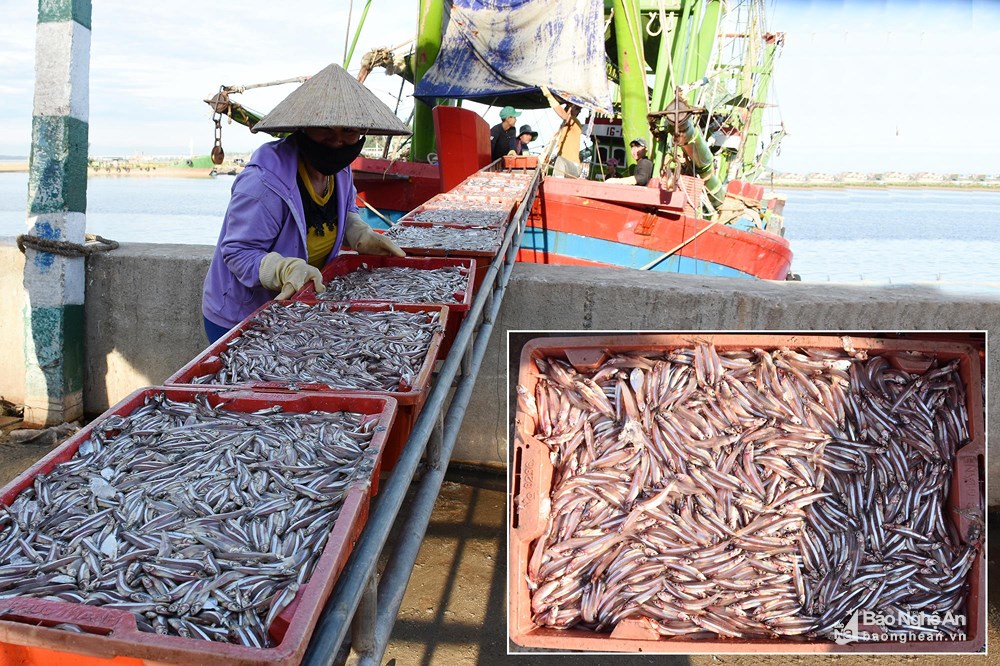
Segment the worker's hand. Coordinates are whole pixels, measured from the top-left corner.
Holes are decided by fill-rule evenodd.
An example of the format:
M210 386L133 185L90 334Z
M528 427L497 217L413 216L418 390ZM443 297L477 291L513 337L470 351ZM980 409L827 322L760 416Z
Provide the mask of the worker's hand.
M318 294L326 290L320 270L308 264L305 260L295 257L287 258L276 252L270 252L262 259L259 269L259 275L260 283L268 289L279 292L275 299L280 300L289 298L311 280Z
M405 257L405 253L394 243L383 235L375 232L365 223L357 213L348 213L346 218L345 238L347 242L357 253L371 255Z

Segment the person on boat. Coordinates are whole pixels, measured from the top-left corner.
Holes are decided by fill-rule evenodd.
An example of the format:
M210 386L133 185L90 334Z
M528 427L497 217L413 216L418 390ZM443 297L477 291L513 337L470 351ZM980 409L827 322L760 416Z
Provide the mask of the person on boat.
M512 149L516 155L520 155L528 153L529 149L528 144L531 142L536 140L538 136L538 132L532 130L531 126L526 124L520 127L517 138Z
M514 142L518 139L515 133L516 119L522 114L510 106L506 106L501 109L500 114L501 122L491 128L490 134L491 140L491 160L495 161L508 154L514 148Z
M580 178L582 171L580 156L582 144L583 127L578 117L581 107L568 102L564 107L546 86L541 86L541 90L552 108L556 113L562 122L559 131L554 139L558 153L553 165L553 177Z
M359 215L350 163L361 153L367 134L398 135L411 133L388 107L338 65L330 65L297 88L251 129L289 135L258 147L235 180L215 252L204 282L202 310L207 337L212 343L270 299L287 299L311 280L319 292L325 290L320 269L347 244L360 254L405 256L393 242L372 230Z
M611 182L619 184L632 184L642 186L646 186L652 178L653 170L653 163L647 156L647 143L645 139L641 137L637 137L630 142L630 150L633 157L636 161L635 167L632 176L617 178L607 178L605 182Z
M604 178L605 180L617 177L618 172L617 170L618 164L618 160L613 157L608 158L605 164L605 169Z

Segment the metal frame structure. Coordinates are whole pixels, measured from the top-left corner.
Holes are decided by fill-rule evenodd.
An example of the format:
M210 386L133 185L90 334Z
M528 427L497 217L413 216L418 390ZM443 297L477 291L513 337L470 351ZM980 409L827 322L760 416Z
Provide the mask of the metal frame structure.
M379 664L388 642L441 486L517 255L521 240L541 179L541 169L537 169L508 227L499 251L493 260L458 332L451 351L445 360L392 473L379 494L378 501L319 619L302 662L306 666L329 666L333 664L350 629L352 652L351 662L364 665ZM378 562L392 528L398 521L399 529L396 545L378 581ZM416 484L409 513L401 516L400 509L426 449L426 468ZM445 404L456 377L460 377L450 401ZM483 170L497 169L498 162Z

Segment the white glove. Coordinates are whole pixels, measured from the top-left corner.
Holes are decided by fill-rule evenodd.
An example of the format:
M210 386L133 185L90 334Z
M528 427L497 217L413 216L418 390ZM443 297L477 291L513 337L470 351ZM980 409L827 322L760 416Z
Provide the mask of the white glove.
M287 299L302 288L307 281L312 281L318 294L326 290L320 270L308 264L305 260L295 257L287 258L276 252L270 252L262 259L259 269L259 278L262 286L273 291L279 291L276 300Z
M346 219L345 236L348 245L360 254L405 257L405 253L389 239L382 234L375 233L362 219L358 213L347 213Z

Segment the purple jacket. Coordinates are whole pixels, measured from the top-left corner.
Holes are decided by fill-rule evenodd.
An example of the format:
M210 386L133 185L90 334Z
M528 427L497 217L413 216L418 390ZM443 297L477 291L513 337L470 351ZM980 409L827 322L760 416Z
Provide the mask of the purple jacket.
M297 183L298 147L294 136L261 145L234 182L230 201L213 258L204 282L202 315L217 325L232 327L276 295L259 283L259 264L268 252L277 252L286 257L307 258L304 211ZM352 173L349 167L335 174L335 193L340 221L335 242L328 259L337 255L343 242L346 214L358 211Z

